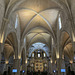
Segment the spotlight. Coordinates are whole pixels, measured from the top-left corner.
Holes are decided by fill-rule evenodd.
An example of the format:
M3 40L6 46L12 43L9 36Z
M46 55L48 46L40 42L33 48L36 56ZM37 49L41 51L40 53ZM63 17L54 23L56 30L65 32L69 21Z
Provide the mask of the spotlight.
M24 69L22 72L25 73Z
M56 71L57 70L52 71L55 73Z

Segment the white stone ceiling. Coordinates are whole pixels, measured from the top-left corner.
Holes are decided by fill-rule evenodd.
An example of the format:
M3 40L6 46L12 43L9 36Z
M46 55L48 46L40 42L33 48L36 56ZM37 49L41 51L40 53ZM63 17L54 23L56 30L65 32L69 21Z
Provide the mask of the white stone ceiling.
M26 36L27 47L29 47L34 43L40 42L46 44L49 48L50 44L50 37L54 38L52 37L55 37L56 39L57 33L57 20L59 13L59 6L51 0L27 0L21 4L18 8L17 11L16 11L19 18L20 25L21 29L21 38L22 36L22 35L26 35L25 38ZM72 50L73 52L72 47L71 40L69 35L65 33L63 35L62 33L61 40L62 38L61 44L66 54L67 54L68 56L71 51ZM10 34L9 36L10 40L12 43L13 44L14 44L13 39L12 40ZM62 1L65 2L64 0ZM13 0L12 2L14 2Z
M37 42L41 42L47 44L49 47L50 37L52 37L53 36L54 38L56 33L53 31L56 30L52 28L55 28L57 24L56 23L57 18L59 13L58 6L58 5L50 0L45 0L47 1L43 0L28 0L26 1L20 5L17 11L17 13L19 17L21 29L21 34L25 34L29 33L27 36L27 43L29 46L34 43ZM51 34L52 35L49 34L50 32Z
M21 9L23 10L19 10L18 13L20 19L21 27L21 29L22 33L25 29L26 34L30 29L40 26L42 26L50 31L52 30L52 27L54 27L57 17L58 13L58 10L54 9L51 9L43 11L39 13L36 12L30 9Z

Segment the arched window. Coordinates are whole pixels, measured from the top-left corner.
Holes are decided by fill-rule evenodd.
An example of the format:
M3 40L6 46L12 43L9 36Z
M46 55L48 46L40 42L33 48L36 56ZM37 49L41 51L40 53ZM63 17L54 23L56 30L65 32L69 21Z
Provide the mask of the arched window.
M46 57L46 54L44 52L44 57Z
M16 29L18 25L18 15L16 15L15 27Z
M62 26L60 14L59 15L58 21L59 23L59 31L62 27Z
M32 57L34 57L34 53L32 53Z
M40 57L40 54L38 54L38 57Z

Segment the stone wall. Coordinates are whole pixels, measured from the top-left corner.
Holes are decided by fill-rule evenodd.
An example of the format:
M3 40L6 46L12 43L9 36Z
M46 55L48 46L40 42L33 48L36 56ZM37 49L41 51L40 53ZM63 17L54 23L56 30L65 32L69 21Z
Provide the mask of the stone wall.
M75 23L75 0L71 0L71 9L74 21L74 25Z

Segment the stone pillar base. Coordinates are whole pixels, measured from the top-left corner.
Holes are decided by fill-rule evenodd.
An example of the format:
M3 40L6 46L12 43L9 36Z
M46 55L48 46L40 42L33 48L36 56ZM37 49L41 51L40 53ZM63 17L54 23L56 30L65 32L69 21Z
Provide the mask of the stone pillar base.
M59 59L61 58L57 59L57 71L58 75L61 75L61 59Z
M17 69L17 73L12 73L12 75L20 75L20 59L15 59L14 58L13 69Z
M24 75L26 75L26 68L25 66L27 65L23 64L22 67L22 71L25 71L23 74Z

